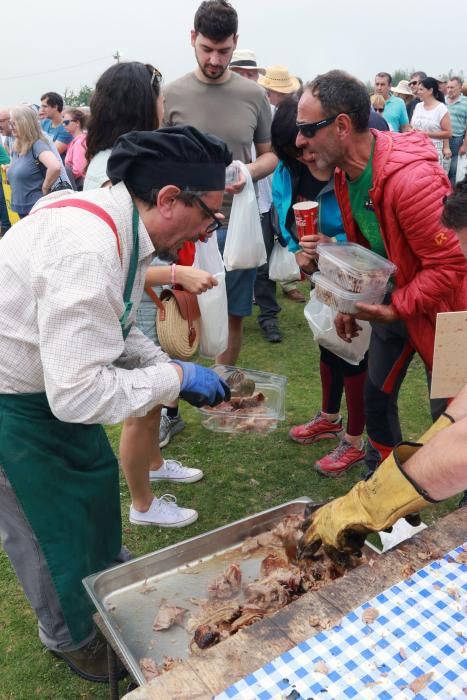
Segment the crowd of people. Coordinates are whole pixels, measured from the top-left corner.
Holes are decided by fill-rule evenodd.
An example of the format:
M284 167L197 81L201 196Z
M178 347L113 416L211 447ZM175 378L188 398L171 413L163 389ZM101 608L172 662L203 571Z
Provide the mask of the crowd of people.
M22 220L11 230L3 189L0 193L2 240L0 247L3 332L0 346L0 412L5 428L0 439L0 533L2 542L38 618L40 637L45 646L86 680L107 679L105 647L93 628L90 604L80 583L84 576L129 557L122 545L117 463L101 425L123 422L119 459L131 494L130 523L181 528L197 520L196 509L179 506L172 495L154 496L152 482L192 483L202 480L204 472L162 455L162 450L185 425L179 406L179 398L214 405L228 396L228 389L215 372L198 364L170 358L159 346L155 323L157 308L145 289L174 285L198 295L218 285L214 275L193 265L199 240L216 235L220 253L224 250L233 198L246 186L245 174L226 185L225 170L233 159L244 163L255 186L267 261L259 268L227 271L228 343L216 362L235 366L242 348L244 319L258 306L258 320L265 342L282 342L277 284L269 278L269 263L276 240L295 258L301 279L309 279L317 269L318 243L354 241L396 264L383 304L360 304L358 315L336 314L338 336L348 344L360 333L359 320L372 323L369 348L357 365L320 346L321 407L310 406L311 419L290 428L289 438L303 446L330 439L334 447L313 465L322 475L335 478L365 460L368 480L357 485L357 502L372 500L371 517L355 513L348 522L349 504L341 499L314 514L301 548L306 555L322 544L343 550L356 546L355 533L386 527L394 514L404 515L467 488L464 473L457 463L448 488L442 473L434 484L424 447L414 453L398 447L403 437L398 414L398 393L415 352L422 358L430 386L437 313L467 309L467 224L466 181L456 185L458 157L467 154L467 95L460 77L431 77L419 70L393 88L390 73L377 73L372 97L361 80L334 69L304 84L282 64L261 67L253 50L237 49L238 14L226 0L207 0L197 10L191 35L195 69L163 87L161 72L151 64L128 62L113 65L98 78L89 109L66 106L58 92L44 92L39 104L0 108L1 164L7 168L11 208ZM433 441L439 453L454 440L467 413L462 397L447 408L449 398L430 402L435 428L420 443L445 428ZM307 200L319 202L319 233L298 238L292 205ZM294 280L281 283L284 297L301 304L307 299ZM345 426L340 411L344 392L348 417ZM59 503L50 500L50 485L57 487ZM44 497L51 504L46 515L40 506Z

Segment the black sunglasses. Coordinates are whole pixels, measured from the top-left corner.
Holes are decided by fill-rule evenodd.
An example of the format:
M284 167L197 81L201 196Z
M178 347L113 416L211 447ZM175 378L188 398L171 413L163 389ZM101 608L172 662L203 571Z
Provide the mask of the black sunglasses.
M75 122L79 120L73 119L65 119L67 120L63 120L62 122L64 126L68 126L70 123L71 122Z
M408 82L409 86L413 87L419 84L419 81L415 80Z
M382 108L376 108L375 106L374 110L375 112L382 113L384 112L384 107Z
M335 115L316 122L296 122L296 126L298 130L301 134L307 138L312 138L316 135L317 131L331 124L342 114L350 115L355 113L359 110L353 110L348 112L341 112Z
M222 227L223 223L220 219L217 218L216 214L219 214L221 212L216 212L208 207L204 201L198 196L193 194L193 198L199 205L202 210L213 219L212 223L207 226L205 230L206 233L212 233Z

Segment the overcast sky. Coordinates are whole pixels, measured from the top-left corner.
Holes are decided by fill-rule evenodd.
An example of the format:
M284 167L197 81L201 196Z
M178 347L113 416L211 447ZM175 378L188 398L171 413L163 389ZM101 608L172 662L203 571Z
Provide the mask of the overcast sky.
M365 81L381 70L391 72L398 68L421 69L432 75L463 69L467 75L467 54L464 36L467 23L467 0L393 0L383 3L371 0L232 0L239 16L239 48L253 48L261 65L286 64L291 72L306 81L321 72L334 68L343 68ZM161 71L168 82L195 67L189 34L199 0L79 0L75 3L62 2L52 5L22 0L5 0L1 12L2 32L1 43L0 104L5 106L23 102L39 102L40 95L51 90L63 93L66 88L77 91L84 85L92 86L103 71L114 62L112 56L118 49L123 59L154 63Z

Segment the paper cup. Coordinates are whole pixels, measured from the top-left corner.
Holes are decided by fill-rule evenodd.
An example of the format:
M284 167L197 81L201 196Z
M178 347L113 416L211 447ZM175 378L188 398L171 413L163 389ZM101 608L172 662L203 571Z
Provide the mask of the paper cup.
M299 240L305 235L318 235L318 208L319 206L318 202L312 201L303 201L293 205L294 214L296 223L297 235Z

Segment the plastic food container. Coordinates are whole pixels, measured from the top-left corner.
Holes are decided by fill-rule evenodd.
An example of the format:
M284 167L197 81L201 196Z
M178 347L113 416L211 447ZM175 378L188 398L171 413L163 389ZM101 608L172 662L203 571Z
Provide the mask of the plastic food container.
M383 301L385 294L385 287L378 289L369 289L361 293L355 293L347 291L326 277L320 272L312 274L312 280L315 286L317 298L330 307L342 313L353 314L359 313L355 303L360 302L370 304L379 304Z
M355 293L362 293L368 290L385 290L389 279L398 269L395 265L379 255L358 244L351 243L336 244L318 244L317 251L319 258L318 262L319 268L325 277L347 291Z
M233 371L241 370L247 377L255 382L255 393L261 393L265 399L256 406L234 410L230 404L223 403L216 407L203 407L198 409L202 416L202 425L211 431L243 434L254 433L261 433L265 434L277 428L278 422L285 419L285 390L287 382L287 377L255 370L216 364L213 368L225 381Z

